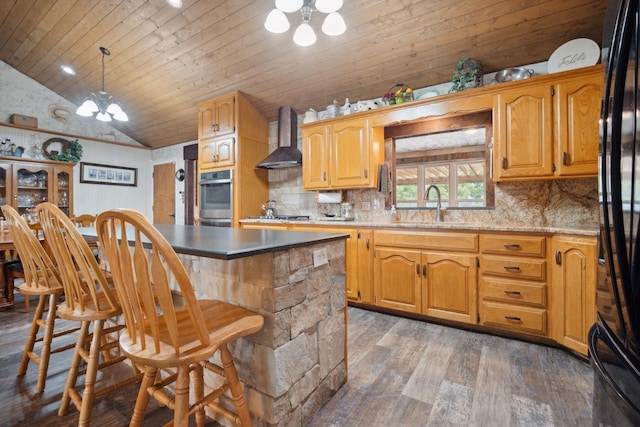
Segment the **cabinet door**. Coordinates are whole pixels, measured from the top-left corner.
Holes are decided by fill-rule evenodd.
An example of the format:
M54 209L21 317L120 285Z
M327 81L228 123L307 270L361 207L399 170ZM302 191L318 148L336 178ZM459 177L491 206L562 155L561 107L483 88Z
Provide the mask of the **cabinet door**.
M588 331L595 321L596 270L597 258L596 260L597 244L596 239L574 238L567 236L556 236L554 240L554 254L552 294L553 317L555 340L565 346L586 355Z
M54 167L54 181L52 186L54 189L54 197L53 201L67 216L71 217L73 214L73 193L72 189L73 185L72 172L72 167L67 168L65 167Z
M422 313L430 316L475 324L477 323L477 258L471 255L428 253L423 255L423 268L425 286L422 292L423 298L422 304L423 308Z
M368 119L360 119L336 123L332 126L330 156L331 156L330 167L331 187L340 188L367 187L370 183L369 146L370 140Z
M235 132L235 96L227 96L229 97L217 99L216 106L216 116L215 131L217 137Z
M553 176L553 170L552 111L551 87L547 85L528 87L525 93L522 89L509 90L496 96L494 103L494 136L496 148L494 154L494 180L517 178L530 178L549 177Z
M303 162L302 166L303 172L303 188L306 190L328 188L329 184L328 173L328 161L329 157L328 148L328 129L325 125L317 127L306 129L303 134Z
M40 203L52 200L53 190L52 182L53 168L47 166L27 165L21 165L15 164L13 170L12 187L14 191L13 199L17 210L21 215L25 214L29 215L34 214L36 205Z
M361 302L368 303L373 302L372 269L373 257L373 230L358 230L357 235L357 300Z
M216 136L214 124L216 123L216 104L215 100L211 100L198 104L198 138L204 138Z
M219 98L203 102L198 105L199 115L198 130L199 128L198 138L206 138L225 135L235 132L235 96L227 96L229 97Z
M557 174L561 176L598 176L599 125L602 94L601 89L602 79L599 73L591 77L575 79L556 85L555 94L555 130L558 147L556 155Z
M230 166L235 164L235 139L231 137L222 139L216 141L215 145L216 155L216 167Z
M379 306L408 312L421 313L421 288L422 284L421 259L421 252L417 250L386 248L376 248L374 260L375 269L374 298L374 303Z
M13 195L11 175L12 166L7 163L0 163L0 205L8 204L14 207L17 206L14 204Z

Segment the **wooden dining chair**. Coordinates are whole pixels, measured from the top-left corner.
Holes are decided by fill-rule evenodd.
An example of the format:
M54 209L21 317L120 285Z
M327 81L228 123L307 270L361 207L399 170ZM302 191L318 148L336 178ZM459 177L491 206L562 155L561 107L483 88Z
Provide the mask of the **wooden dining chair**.
M59 331L55 331L55 322L57 315L57 304L60 296L63 292L62 279L55 264L41 243L27 223L13 207L4 204L2 211L7 222L14 245L19 256L24 274L24 283L18 288L27 300L31 295L38 296L38 304L34 313L29 335L26 342L18 372L19 376L25 376L30 360L39 365L36 389L38 393L44 391L49 363L51 354L73 348L73 345L66 345L53 349L52 345L53 339L75 332L79 328L73 328ZM36 342L42 343L39 356L34 350ZM40 328L43 328L43 335L38 337ZM48 305L45 318L45 309Z
M145 372L138 394L130 426L142 426L149 396L153 396L162 404L174 410L174 427L187 426L189 416L194 413L197 426L204 426L206 406L230 420L245 426L251 426L251 419L228 344L236 339L259 331L263 325L263 317L240 307L216 300L197 300L192 283L183 265L172 247L144 215L134 210L120 209L103 212L97 216L96 225L99 240L121 300L127 330L120 336L120 345L125 354ZM203 373L205 369L221 376L223 381L220 387L205 394ZM229 390L236 413L219 405L218 398ZM172 297L171 283L175 284L185 302L178 306ZM195 373L193 382L195 402L189 406L190 371ZM222 367L208 360L219 350ZM158 382L158 371L167 369L173 371L165 378ZM164 392L164 388L172 384L176 387L171 395Z
M81 227L89 227L94 225L96 217L95 215L87 214L82 214L73 217L72 220L76 226Z
M119 354L119 346L115 335L125 326L117 323L117 317L122 313L116 292L105 276L87 243L71 220L54 204L46 202L37 206L38 215L43 228L45 237L56 259L65 293L65 301L58 308L58 313L61 318L80 322L81 326L58 413L62 415L67 414L70 402L74 403L79 412L79 426L89 426L94 399L126 385L142 379L142 374L134 368L131 375L113 384L96 389L95 383L99 369L127 360L125 355ZM82 395L76 390L76 383L84 368L83 363L87 364ZM87 344L90 339L90 344L87 351ZM107 323L113 318L112 324Z
M13 292L21 290L16 284L16 280L20 279L25 280L24 268L19 258L20 257L13 257L6 260L3 265L5 281L7 284L6 288L10 291L10 300L13 304L14 298ZM29 222L28 225L31 230L38 236L42 233L42 228L39 222ZM24 299L24 312L30 312L30 301L28 295L23 295Z

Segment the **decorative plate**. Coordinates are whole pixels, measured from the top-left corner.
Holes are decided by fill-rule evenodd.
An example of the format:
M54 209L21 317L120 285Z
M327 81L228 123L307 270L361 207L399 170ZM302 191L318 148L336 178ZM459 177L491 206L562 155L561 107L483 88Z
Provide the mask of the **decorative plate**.
M548 72L552 73L570 70L590 66L597 64L600 57L600 49L597 43L592 40L584 38L578 38L565 43L559 47L553 52L548 61Z
M70 141L62 138L51 138L44 142L42 147L43 153L46 158L50 160L55 160L54 156L66 152L70 145ZM58 148L58 146L53 144L60 144L60 148L56 150L51 150L51 145L55 146L52 148Z

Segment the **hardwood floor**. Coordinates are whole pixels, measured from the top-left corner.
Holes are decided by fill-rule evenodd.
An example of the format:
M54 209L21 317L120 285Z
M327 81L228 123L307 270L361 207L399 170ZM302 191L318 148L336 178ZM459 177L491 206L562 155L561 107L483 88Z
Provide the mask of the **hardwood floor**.
M349 308L349 380L311 422L309 427L347 426L583 426L592 424L591 403L593 375L588 363L562 350L534 344L356 309Z
M591 425L591 395L593 376L588 363L558 349L391 316L351 307L349 311L349 380L310 423L309 427L350 426L575 426ZM57 413L71 354L67 352L53 355L44 394L34 394L36 368L31 365L25 378L16 378L17 368L32 314L22 312L22 302L17 302L17 307L0 313L0 389L1 426L77 426L78 414L74 407L65 417L59 417ZM138 385L134 384L96 400L91 422L93 426L126 426L133 408ZM151 399L145 425L153 426L163 424L171 418L171 412L159 406ZM109 382L110 376L106 373L101 380ZM215 426L215 422L210 420L206 425Z

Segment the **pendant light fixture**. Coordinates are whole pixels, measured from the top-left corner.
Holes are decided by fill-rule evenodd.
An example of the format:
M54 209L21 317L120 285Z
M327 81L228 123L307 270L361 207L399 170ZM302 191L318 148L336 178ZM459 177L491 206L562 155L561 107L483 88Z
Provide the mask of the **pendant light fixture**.
M313 10L328 14L325 18L321 28L326 35L335 36L342 34L346 31L346 25L344 20L338 11L343 5L343 0L275 0L275 8L268 15L265 22L265 28L269 31L275 33L282 33L288 31L290 25L285 13L301 12L302 22L297 28L294 34L293 39L295 43L301 46L308 46L312 45L316 42L317 37L313 29L309 24Z
M107 48L101 47L99 49L102 54L102 87L98 96L92 92L76 110L76 114L81 116L90 117L96 113L96 119L101 121L108 122L112 121L112 118L121 121L128 121L128 116L124 112L116 101L112 96L107 97L107 94L104 89L105 71L104 60L106 56L110 55L110 52Z

